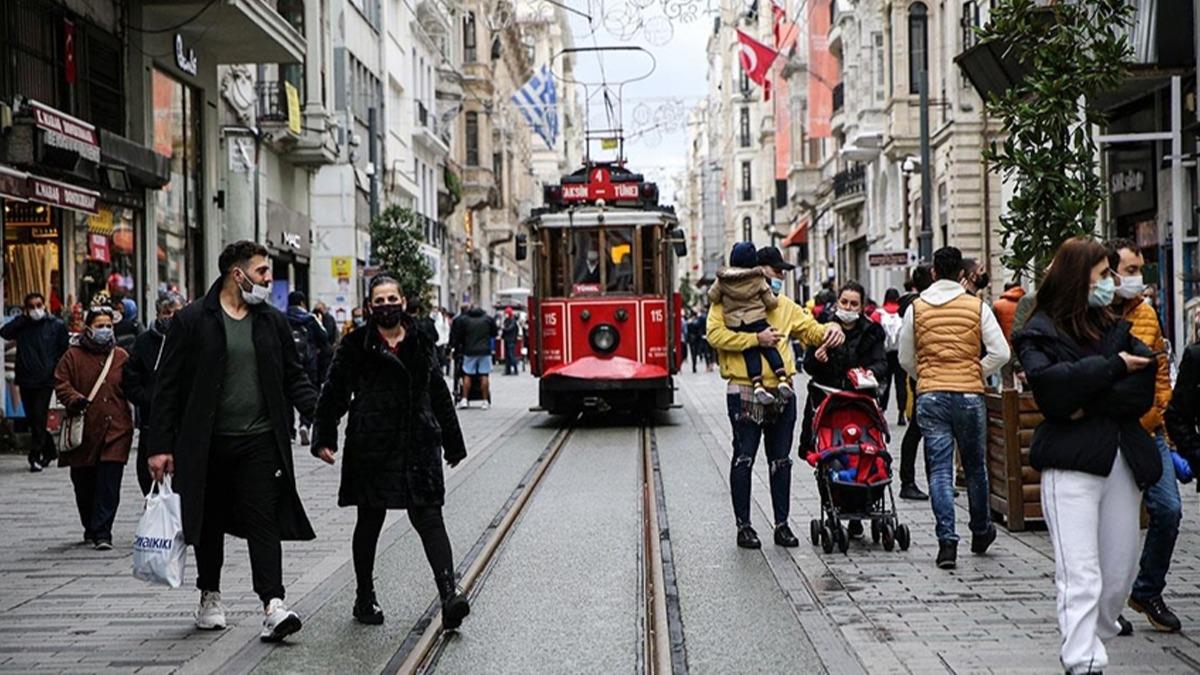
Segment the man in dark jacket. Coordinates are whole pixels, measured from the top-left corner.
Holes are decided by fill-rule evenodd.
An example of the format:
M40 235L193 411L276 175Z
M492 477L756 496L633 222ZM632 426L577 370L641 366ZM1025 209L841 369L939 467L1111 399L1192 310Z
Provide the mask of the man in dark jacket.
M149 469L157 480L165 473L175 474L174 488L182 498L182 522L186 543L195 546L200 607L196 614L196 626L203 629L223 628L226 623L219 590L226 532L247 538L254 589L264 605L262 641L278 641L301 628L300 618L284 605L281 540L312 540L315 536L296 491L290 439L290 410L312 418L318 394L299 360L286 316L268 304L273 267L263 246L243 240L227 246L218 258L220 276L202 300L190 304L175 315L160 363L152 409Z
M124 367L122 387L127 398L136 408L139 432L139 447L136 460L136 471L139 485L144 495L148 494L153 483L148 466L148 449L147 442L150 436L150 424L156 375L171 319L184 305L184 300L179 294L167 292L160 295L156 303L156 318L149 328L141 333L133 344L129 358Z
M37 472L55 460L57 453L51 436L47 430L47 417L54 386L54 369L69 346L68 333L64 323L47 312L44 296L37 292L28 294L24 300L24 313L12 319L0 329L0 338L17 341L15 378L30 428L32 440L27 458L31 472Z
M319 321L324 329L331 348L339 342L340 334L338 323L330 311L327 305L322 301L318 301L313 307L312 313Z
M304 367L310 381L319 389L332 358L331 342L320 320L306 309L307 301L305 294L300 291L292 291L288 296L287 318L300 361ZM312 420L309 416L301 414L299 433L301 445L309 445Z
M472 306L467 312L454 322L458 327L458 334L453 336L455 327L452 323L452 343L455 337L459 339L456 348L463 358L462 397L459 402L459 408L469 408L471 380L474 376L479 379L481 393L483 397L483 409L490 409L490 395L489 378L492 362L491 340L496 337L497 331L496 321L478 306Z
M924 501L929 499L928 495L919 488L916 482L915 462L921 439L920 426L914 422L906 428L901 443L901 455L900 470L901 486L900 495L902 499ZM913 268L910 284L906 284L906 292L899 299L899 313L902 318L917 298L933 283L932 268L926 264ZM916 381L905 374L907 384L914 397L917 390ZM915 413L915 399L911 403Z
M518 375L517 356L517 346L520 330L519 323L511 307L506 307L501 333L504 348L505 368L505 375Z

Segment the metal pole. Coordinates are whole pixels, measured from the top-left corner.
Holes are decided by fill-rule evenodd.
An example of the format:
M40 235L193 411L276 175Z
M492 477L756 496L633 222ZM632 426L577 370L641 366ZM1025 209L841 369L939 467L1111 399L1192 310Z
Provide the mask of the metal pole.
M931 262L933 237L931 218L932 175L929 120L928 77L927 71L921 70L918 77L920 153L921 169L921 230L918 238L920 259L924 262Z
M1182 118L1181 77L1177 75L1171 77L1171 169L1172 273L1171 278L1174 288L1173 310L1174 330L1172 340L1177 358L1182 354L1182 346L1185 339L1184 326L1184 234L1185 230L1183 197L1185 188L1182 161Z
M381 169L379 165L379 152L377 126L377 111L375 107L369 107L368 112L369 160L371 168L370 179L369 211L372 222L378 217L380 212L379 205L379 173Z

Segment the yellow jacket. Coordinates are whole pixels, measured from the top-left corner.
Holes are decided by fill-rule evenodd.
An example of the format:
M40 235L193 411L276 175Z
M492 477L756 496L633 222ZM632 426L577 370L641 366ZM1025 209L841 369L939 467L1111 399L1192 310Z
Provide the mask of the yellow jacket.
M1162 352L1165 348L1164 339L1156 310L1139 299L1127 303L1122 312L1123 318L1131 323L1131 334L1149 347L1153 352ZM1155 400L1154 405L1140 420L1144 429L1152 435L1161 428L1165 411L1171 399L1171 388L1167 356L1163 355L1158 357Z
M722 305L715 302L709 309L706 327L707 339L710 346L717 351L721 376L732 384L747 386L751 385L741 351L758 345L757 334L736 332L726 327ZM818 346L823 339L827 328L815 320L811 313L786 296L779 296L777 306L767 313L767 322L785 336L775 346L782 357L788 377L795 375L795 362L789 338L797 338L804 346ZM777 387L778 381L769 368L763 367L763 385L769 388Z

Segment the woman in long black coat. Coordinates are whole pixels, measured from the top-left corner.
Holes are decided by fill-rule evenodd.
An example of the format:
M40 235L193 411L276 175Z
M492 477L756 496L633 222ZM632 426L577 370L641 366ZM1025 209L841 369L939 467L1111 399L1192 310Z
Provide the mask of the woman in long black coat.
M317 405L314 428L314 454L332 465L337 447L339 420L349 412L338 506L357 506L358 516L353 538L353 557L357 582L357 597L353 612L359 622L378 625L384 618L374 593L373 570L378 539L388 509L404 509L421 538L442 602L444 627L454 629L470 611L466 599L457 591L451 547L441 514L445 493L441 458L453 467L466 457L465 445L449 389L443 379L433 344L406 312L406 300L398 282L384 275L373 278L369 296L369 325L344 337L335 355Z

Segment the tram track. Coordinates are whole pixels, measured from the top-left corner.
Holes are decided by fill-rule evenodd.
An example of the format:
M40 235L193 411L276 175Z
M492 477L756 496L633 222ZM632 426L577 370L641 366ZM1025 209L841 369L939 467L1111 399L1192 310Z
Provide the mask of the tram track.
M644 423L637 429L639 486L637 504L641 535L637 551L639 652L636 657L637 672L650 674L687 673L686 651L664 499L653 426ZM569 421L554 435L461 563L460 586L476 610L486 580L510 537L531 505L536 501L544 480L560 457L589 432L576 418ZM407 638L382 670L385 674L400 673L404 675L436 671L441 658L455 645L454 632L442 628L440 600L435 599L415 623ZM469 633L471 618L461 630Z

